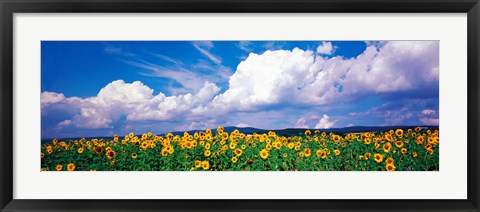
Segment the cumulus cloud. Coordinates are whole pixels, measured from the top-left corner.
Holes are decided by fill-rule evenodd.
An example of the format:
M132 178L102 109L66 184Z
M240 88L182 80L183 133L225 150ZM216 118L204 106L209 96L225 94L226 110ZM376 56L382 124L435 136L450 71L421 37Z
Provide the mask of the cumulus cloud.
M189 123L191 124L183 125L173 128L176 130L181 131L189 131L193 130L206 129L208 128L213 129L217 127L218 125L217 123L216 125L216 120L213 119L211 120L204 121L194 122Z
M425 125L431 125L438 126L439 124L439 117L437 111L432 109L426 109L422 111L422 114L419 119L420 122Z
M83 99L77 97L64 99L64 101L57 101L61 98L52 98L56 100L54 102L51 97L61 97L63 94L42 93L42 102L53 102L57 104L61 104L65 107L73 107L78 108L78 114L74 115L71 120L64 121L58 125L63 127L70 125L80 128L96 129L99 128L112 128L112 123L116 120L143 121L148 120L169 120L176 116L181 117L183 113L189 112L195 108L209 103L214 96L221 90L213 83L206 81L201 89L195 94L188 93L183 95L171 96L165 96L162 92L154 96L151 88L138 81L131 83L127 83L122 80L118 80L110 83L100 90L97 96ZM48 110L47 106L41 110Z
M295 125L296 128L309 128L309 126L307 124L307 119L304 117L302 117L298 119Z
M57 103L62 101L65 100L65 96L63 94L59 94L54 92L50 92L46 91L41 93L41 105L43 106L45 105Z
M320 54L329 55L333 54L333 53L335 49L331 42L324 42L326 41L322 42L322 44L317 47L316 51Z
M70 120L65 120L63 121L59 123L58 122L58 127L63 127L68 126L72 124L72 121Z
M317 55L312 51L299 49L268 51L261 54L250 53L248 57L238 65L236 72L230 77L228 90L214 98L212 105L215 110L232 110L245 111L254 110L262 106L277 105L325 105L340 101L345 102L363 98L369 95L377 95L387 97L409 92L409 96L421 95L428 97L438 95L438 41L393 41L385 43L380 47L373 45L368 46L365 51L356 58L346 59L341 57L325 58Z
M328 129L332 127L336 124L337 121L330 121L330 117L327 115L325 113L315 126L316 129Z

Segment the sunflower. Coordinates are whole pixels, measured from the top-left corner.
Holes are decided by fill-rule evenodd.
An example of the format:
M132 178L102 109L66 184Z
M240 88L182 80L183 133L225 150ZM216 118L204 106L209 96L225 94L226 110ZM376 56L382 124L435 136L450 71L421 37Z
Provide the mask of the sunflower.
M268 158L269 154L267 150L266 149L262 149L260 152L260 156L263 160L264 159Z
M174 152L174 148L172 147L170 147L168 151L169 154L173 154Z
M273 145L276 149L280 149L281 147L281 142L274 142Z
M103 150L101 146L97 146L94 150L94 152L98 154L102 153Z
M386 170L389 171L395 171L396 168L393 163L389 163L387 164L386 165Z
M419 144L423 144L424 140L424 137L423 136L419 136L417 139L416 143Z
M242 144L241 147L241 149L244 149L242 150L246 149L246 145L244 144Z
M305 157L309 157L310 156L312 151L308 148L306 148L305 150L304 148L304 153Z
M67 170L70 171L74 171L76 166L72 163L70 163L69 165L68 163Z
M395 132L395 135L398 137L402 137L404 133L405 132L401 129L397 129Z
M377 153L377 154L374 155L374 160L378 163L382 162L383 160L383 155Z
M326 159L327 155L328 154L324 151L323 150L320 154L320 156L322 159Z
M340 154L340 150L336 149L334 151L335 155L339 156L338 155Z
M289 142L287 145L287 146L289 149L293 149L295 145L293 142Z
M41 158L44 158L44 154L45 155L42 151L41 153Z
M131 156L133 159L137 158L138 154L137 156L137 153L132 153Z
M427 144L423 147L427 150L428 150L432 148L432 145L431 144Z
M370 156L371 158L371 153L365 153L364 155L364 159L367 160L369 160Z
M208 161L203 161L202 163L202 167L204 170L208 170L210 167L210 165Z
M149 146L147 142L145 140L143 143L142 141L141 148L144 150L146 150L148 147Z
M241 150L237 148L237 149L234 150L234 153L238 156L242 155L242 150Z
M237 143L235 142L231 142L229 145L230 149L234 149L236 147Z
M210 143L206 143L204 147L206 148L204 149L210 149L210 145L211 147Z
M322 155L323 150L317 150L316 153L317 157L321 157L321 153Z
M306 136L310 136L311 135L311 131L310 130L306 130L305 133Z
M55 169L57 170L55 171L61 171L63 168L63 166L59 164L60 165L57 165Z
M112 159L116 156L116 152L112 150L111 150L107 152L106 155L108 159Z
M84 152L84 148L82 147L77 150L78 154L82 154Z
M207 157L209 157L211 155L211 151L208 149L204 151L204 155Z
M418 155L416 152L413 152L412 155L415 159Z
M384 161L388 164L393 164L394 163L394 159L390 157L391 158L386 159L386 161Z
M397 141L396 143L395 141L395 146L399 148L403 147L403 142L401 141Z
M334 141L336 142L340 141L340 139L341 137L337 135L334 135L333 138Z
M406 154L407 153L407 149L406 148L402 148L401 151L402 154Z
M233 156L231 160L234 164L235 163L238 161L238 158L234 156L234 158Z
M222 135L223 140L224 139L228 139L228 135L229 136L227 132L223 132Z
M202 166L202 162L198 160L197 159L194 163L195 168L200 168Z
M168 150L164 148L164 149L161 150L161 155L163 156L167 156L168 154Z
M284 153L283 156L285 158L289 155L286 153Z
M371 139L369 138L365 138L364 143L368 145L371 144Z
M271 144L267 144L265 148L269 151L272 149L272 145Z
M427 149L428 153L431 155L435 154L434 153L434 150L432 149Z
M228 150L228 146L227 145L223 145L221 149L221 150L225 151Z
M132 132L130 132L128 136L131 138L135 137L134 136L134 133Z
M393 140L393 136L392 135L387 133L388 134L384 134L386 135L384 136L387 141L392 141Z
M434 141L433 137L428 137L427 142L430 144L434 142Z
M383 151L386 153L390 152L392 144L391 146L391 143L388 142L384 144L383 147Z

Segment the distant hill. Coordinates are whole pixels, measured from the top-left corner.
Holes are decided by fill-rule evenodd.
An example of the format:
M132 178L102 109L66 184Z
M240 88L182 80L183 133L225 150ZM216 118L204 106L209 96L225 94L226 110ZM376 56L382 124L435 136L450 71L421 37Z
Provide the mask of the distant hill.
M330 133L331 132L339 134L351 133L370 132L378 132L399 129L407 130L408 129L413 129L418 126L354 126L350 127L339 128L323 129L318 129L322 132ZM298 135L302 134L307 130L311 130L313 134L316 129L300 128L292 128L272 130L261 129L250 127L241 127L227 126L229 127L224 127L224 131L230 133L237 129L242 133L247 134L260 133L258 134L266 133L271 130L280 136L287 136ZM423 129L435 130L440 128L437 126L419 126ZM109 140L114 138L106 136L104 137L84 137L88 140L95 138ZM83 137L75 137L73 138L63 138L57 140L67 140L71 139L74 140L78 140ZM194 134L195 132L206 131L204 130L192 130L190 131L186 131L190 134ZM171 134L178 135L183 135L184 131L176 131ZM41 143L51 142L53 139L42 139ZM157 134L164 136L167 133ZM211 131L215 132L216 128Z
M330 133L331 132L339 134L349 133L370 132L376 132L393 130L400 129L406 130L409 129L413 129L418 126L353 126L351 127L337 128L325 129L317 129L322 132ZM224 131L230 133L237 129L242 133L247 134L259 133L259 134L263 133L267 133L269 131L274 131L277 135L286 136L302 134L307 130L311 130L313 134L316 129L310 128L292 128L271 130L261 129L250 127L241 127L227 126L229 127L224 127ZM429 129L434 130L440 128L437 126L419 126L423 129ZM204 131L205 130L193 130L187 131L190 135L196 132ZM172 132L172 134L177 135L183 135L183 130L178 132ZM214 131L217 129L211 129Z

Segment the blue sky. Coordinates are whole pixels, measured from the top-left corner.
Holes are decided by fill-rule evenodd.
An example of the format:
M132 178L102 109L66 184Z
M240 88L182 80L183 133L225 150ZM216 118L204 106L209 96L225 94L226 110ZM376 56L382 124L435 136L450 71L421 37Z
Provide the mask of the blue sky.
M131 132L142 133L150 131L156 133L211 128L221 125L243 127L247 126L268 129L279 129L296 127L321 129L351 126L402 125L438 125L438 86L439 70L437 41L223 41L42 41L41 86L42 138L89 136L104 136Z

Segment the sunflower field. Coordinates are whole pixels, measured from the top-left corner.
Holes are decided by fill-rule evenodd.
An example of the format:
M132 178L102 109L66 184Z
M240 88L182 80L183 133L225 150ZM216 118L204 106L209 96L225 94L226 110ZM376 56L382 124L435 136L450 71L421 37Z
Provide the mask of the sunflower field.
M41 171L48 171L439 171L439 130L426 130L419 127L407 130L399 129L382 132L371 132L338 134L322 132L318 130L306 130L303 134L288 136L279 136L274 132L259 134L254 133L246 135L237 130L227 133L221 125L214 131L209 129L191 134L186 132L182 135L175 135L168 133L163 136L156 135L149 133L138 136L133 133L120 137L116 135L111 139L85 139L60 141L56 139L52 141L41 145Z

